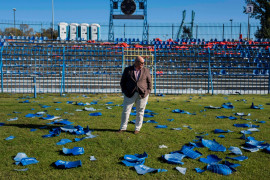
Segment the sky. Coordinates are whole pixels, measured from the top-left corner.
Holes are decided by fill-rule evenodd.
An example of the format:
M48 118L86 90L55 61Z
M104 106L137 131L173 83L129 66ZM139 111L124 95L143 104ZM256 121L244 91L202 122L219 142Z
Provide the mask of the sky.
M248 15L243 13L244 6L246 5L244 0L147 0L148 9L147 12L148 20L147 18L149 24L154 23L180 23L182 19L182 11L186 9L186 22L191 22L191 11L195 10L195 23L230 23L230 18L235 22L239 22L243 23L248 21ZM54 22L61 22L92 23L109 24L110 5L110 0L54 0ZM36 22L52 22L52 0L0 0L0 21L7 20L14 21L14 13L12 9L16 8L15 16L17 21ZM250 19L250 23L258 23L258 20Z

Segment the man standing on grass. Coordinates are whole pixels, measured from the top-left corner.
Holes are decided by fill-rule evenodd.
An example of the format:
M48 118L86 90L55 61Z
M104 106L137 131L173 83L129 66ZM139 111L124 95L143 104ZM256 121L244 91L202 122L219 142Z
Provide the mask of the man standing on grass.
M124 94L123 109L120 128L118 132L120 133L126 131L130 113L133 105L136 101L136 118L135 129L134 134L138 134L142 126L145 107L146 106L149 95L150 92L151 94L151 85L152 85L151 81L151 77L149 69L145 68L144 67L144 60L141 56L137 56L134 65L125 68L125 69L122 76L120 84L121 85L121 89Z

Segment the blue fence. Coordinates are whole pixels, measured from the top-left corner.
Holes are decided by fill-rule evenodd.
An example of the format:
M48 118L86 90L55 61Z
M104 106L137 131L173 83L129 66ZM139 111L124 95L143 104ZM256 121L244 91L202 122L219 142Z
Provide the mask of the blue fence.
M22 93L113 93L121 93L119 82L122 74L122 67L125 63L124 55L128 47L120 47L114 44L105 45L101 44L69 43L47 43L43 44L27 43L10 43L10 46L2 46L0 51L1 87L1 92ZM203 94L207 93L216 94L233 94L237 93L246 94L269 94L270 90L269 82L270 56L268 45L270 43L258 43L254 44L244 43L225 44L219 43L208 45L212 43L177 43L166 43L162 44L154 42L150 45L138 48L138 52L143 51L151 51L155 60L153 65L149 64L148 68L153 69L153 89L152 93L177 94ZM147 57L144 58L148 61Z

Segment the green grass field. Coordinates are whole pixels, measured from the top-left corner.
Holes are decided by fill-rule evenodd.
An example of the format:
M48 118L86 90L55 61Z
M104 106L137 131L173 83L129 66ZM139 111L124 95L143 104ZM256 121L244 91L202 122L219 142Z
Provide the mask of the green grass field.
M159 113L152 118L145 118L145 120L155 120L160 125L168 125L167 129L158 129L154 127L158 124L144 123L140 134L134 135L134 124L129 124L127 132L120 134L116 133L119 128L122 108L121 106L123 99L119 94L99 94L93 95L69 94L65 97L61 97L57 94L39 94L37 99L29 98L30 103L18 103L27 99L27 95L19 94L0 94L0 123L6 123L0 127L0 179L246 179L270 179L270 155L263 150L254 153L242 150L244 156L248 156L248 159L241 162L230 160L228 161L241 164L232 175L224 176L208 171L198 174L194 169L198 167L202 169L207 165L197 159L183 158L184 165L169 164L161 160L161 156L173 151L180 150L182 146L194 140L199 133L209 133L204 139L215 140L227 148L231 146L241 147L245 142L241 137L240 131L249 128L237 128L232 125L236 123L251 123L259 126L260 132L253 132L252 136L257 140L270 143L270 124L269 120L270 112L270 106L265 104L270 102L270 95L180 95L176 96L168 95L164 97L150 96L146 109ZM49 130L60 125L47 125L51 121L43 120L39 118L29 118L23 117L29 113L34 113L46 110L49 115L59 116L74 123L73 125L89 126L93 131L92 135L99 135L95 138L74 142L75 137L82 137L63 132L58 137L42 138L42 135L49 134ZM120 162L125 154L141 154L145 152L149 153L144 165L149 167L167 169L167 172L155 173L150 173L143 175L138 175L133 167L127 167ZM90 116L88 111L77 112L76 109L83 109L83 106L67 104L66 101L91 102L95 100L99 101L96 105L86 106L95 108L103 116ZM30 157L35 157L40 163L26 166L15 165L13 158L20 152L24 152ZM82 160L82 167L70 169L57 169L52 165L58 160L71 161ZM224 162L226 156L235 157L229 151L223 152L214 152L206 148L194 148L204 154L200 157L206 158L207 155L214 154L223 159L220 163ZM234 116L236 112L251 113L250 121L238 119L237 120L217 119L216 116ZM83 147L85 151L84 155L70 156L62 154L62 147L70 148L77 147ZM219 106L230 101L236 107L232 109L207 109L203 111L205 106ZM219 138L219 134L214 134L214 129L231 130L235 132L223 134L226 138ZM197 114L192 115L172 113L175 108ZM250 109L252 101L256 105L263 104L264 110ZM55 145L62 139L69 139L74 141L64 145ZM176 170L177 166L188 168L185 176ZM28 172L18 172L13 169L29 168ZM12 135L16 137L12 140L7 141L4 139ZM89 161L90 156L94 156L98 161ZM17 116L18 121L6 121ZM168 148L160 149L159 145L165 144ZM41 104L51 106L45 109L41 108ZM181 127L182 131L170 130ZM258 121L266 121L265 125L257 122ZM46 124L47 128L43 129L38 129ZM182 127L188 124L192 129ZM104 105L108 102L113 102L113 104ZM113 108L107 110L107 105ZM130 121L136 118L132 115ZM33 128L38 130L31 133ZM167 119L175 119L171 122ZM63 103L53 103L59 101ZM22 113L13 113L15 111Z

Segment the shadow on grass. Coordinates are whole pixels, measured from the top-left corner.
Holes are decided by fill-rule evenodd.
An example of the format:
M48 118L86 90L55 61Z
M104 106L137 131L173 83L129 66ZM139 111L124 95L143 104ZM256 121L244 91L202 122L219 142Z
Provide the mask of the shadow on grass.
M61 127L62 126L58 126L52 125L54 126L49 125L45 125L31 124L5 124L2 126L12 126L22 128L37 129L49 129Z
M51 129L56 128L63 127L63 125L46 125L30 124L4 124L3 127L5 126L9 126L13 127L12 126L21 128L36 129ZM102 128L101 129L95 128L90 128L90 130L96 132L94 131L99 132L114 132L116 133L120 130L118 129L108 129L110 128L106 129ZM134 132L135 131L127 130L126 132L118 133L120 134L124 134L129 133L133 134Z

